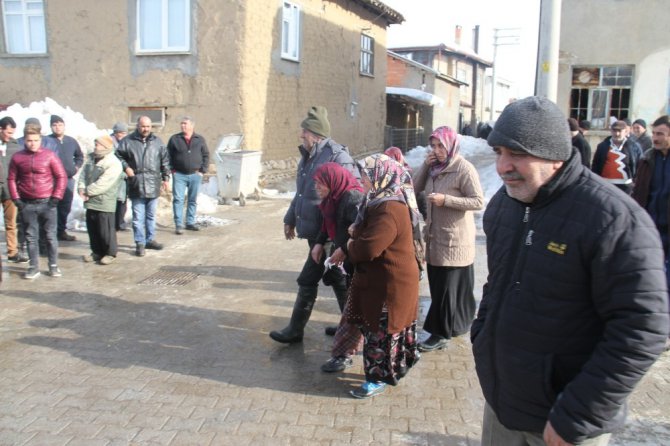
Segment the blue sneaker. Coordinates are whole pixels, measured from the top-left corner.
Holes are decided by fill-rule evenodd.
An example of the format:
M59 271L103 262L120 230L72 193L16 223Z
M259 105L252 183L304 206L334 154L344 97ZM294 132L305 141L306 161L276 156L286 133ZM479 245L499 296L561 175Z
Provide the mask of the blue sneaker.
M363 399L371 397L384 392L386 387L386 383L378 383L365 381L359 388L350 391L350 393L354 398Z

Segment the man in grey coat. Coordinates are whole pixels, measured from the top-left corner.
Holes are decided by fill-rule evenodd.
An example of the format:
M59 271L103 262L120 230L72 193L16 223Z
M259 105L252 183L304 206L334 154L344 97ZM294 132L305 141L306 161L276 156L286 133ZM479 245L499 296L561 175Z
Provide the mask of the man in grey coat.
M318 291L318 284L324 272L324 257L317 263L312 258L311 251L321 230L322 220L321 212L318 206L321 201L316 192L313 176L318 167L327 162L335 162L348 169L360 180L360 175L346 147L339 144L330 138L330 124L327 117L327 109L322 106L314 106L308 111L308 115L301 123L301 138L303 142L299 149L301 155L296 180L296 193L284 218L284 232L287 240L293 240L297 236L308 241L309 249L306 261L297 280L299 288L289 325L282 330L270 332L270 338L281 343L296 343L302 341L304 328L310 316ZM332 286L341 309L346 301L347 284L345 276L339 274L333 281Z
M155 240L155 221L158 199L162 190L167 191L170 172L169 158L167 150L161 139L152 133L152 123L150 117L142 116L138 118L136 130L121 141L116 152L122 163L128 182L128 195L132 202L132 220L137 256L145 256L145 249L161 250L164 246Z

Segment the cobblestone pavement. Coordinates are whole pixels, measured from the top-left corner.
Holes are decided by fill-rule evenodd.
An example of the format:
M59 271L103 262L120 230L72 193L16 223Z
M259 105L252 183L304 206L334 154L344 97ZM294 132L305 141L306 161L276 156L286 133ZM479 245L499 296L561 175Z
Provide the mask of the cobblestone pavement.
M483 401L475 373L468 338L454 340L445 351L426 354L401 384L370 400L354 400L347 392L363 380L361 357L344 374L326 375L318 367L328 358L331 339L323 334L324 326L337 322L337 304L330 289L322 287L302 345L284 346L271 341L268 332L286 325L295 296L295 279L307 253L305 241L284 241L281 219L289 202L281 199L265 199L240 206L224 206L216 216L230 221L228 225L176 236L167 217L157 236L167 247L162 251L148 251L145 258L132 257L132 234L120 233L120 251L117 262L108 266L84 264L80 257L88 252L86 233L77 233L78 241L61 245L59 262L63 278L40 277L31 282L20 278L24 265L6 264L1 289L0 335L0 445L8 445L346 445L478 445ZM629 426L614 438L613 444L670 444L668 357L663 357L633 396ZM485 269L481 244L476 280L481 284ZM428 292L425 278L422 284L422 314L426 309ZM165 278L179 279L180 283L166 283Z

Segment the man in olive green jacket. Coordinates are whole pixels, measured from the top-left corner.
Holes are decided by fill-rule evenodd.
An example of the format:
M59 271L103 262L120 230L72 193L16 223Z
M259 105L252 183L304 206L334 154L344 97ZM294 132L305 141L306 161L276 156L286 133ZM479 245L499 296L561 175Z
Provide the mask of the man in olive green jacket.
M115 260L117 252L117 242L115 226L115 215L118 186L123 177L123 171L121 162L114 153L114 146L111 137L105 135L96 139L94 151L88 154L78 181L78 192L84 202L86 210L86 222L91 248L91 253L83 257L85 262L98 262L104 265L110 264Z

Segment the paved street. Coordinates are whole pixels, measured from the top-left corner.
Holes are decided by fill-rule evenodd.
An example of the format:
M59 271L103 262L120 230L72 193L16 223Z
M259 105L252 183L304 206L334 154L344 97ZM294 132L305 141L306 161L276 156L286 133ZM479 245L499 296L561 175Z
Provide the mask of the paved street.
M361 357L344 374L324 375L318 367L328 358L331 339L323 334L324 326L338 322L338 307L330 289L322 287L302 345L280 346L268 337L269 331L286 326L295 296L297 275L306 254L306 242L283 240L282 218L289 201L266 198L244 206L220 206L217 215L231 224L176 236L169 217L162 219L157 238L167 246L163 251L148 251L145 258L134 257L131 232L120 233L121 251L115 264L108 266L84 264L80 257L88 252L86 233L77 233L78 242L62 243L59 263L65 277L55 279L44 275L32 282L20 278L24 265L4 264L0 319L0 445L351 445L478 445L483 401L474 369L468 338L457 339L444 351L426 354L401 384L370 400L355 400L347 393L363 380ZM664 355L633 396L629 426L614 438L613 445L670 445L670 359ZM477 270L478 290L485 274L484 250L480 243ZM428 296L427 281L423 280L421 294L425 313Z

